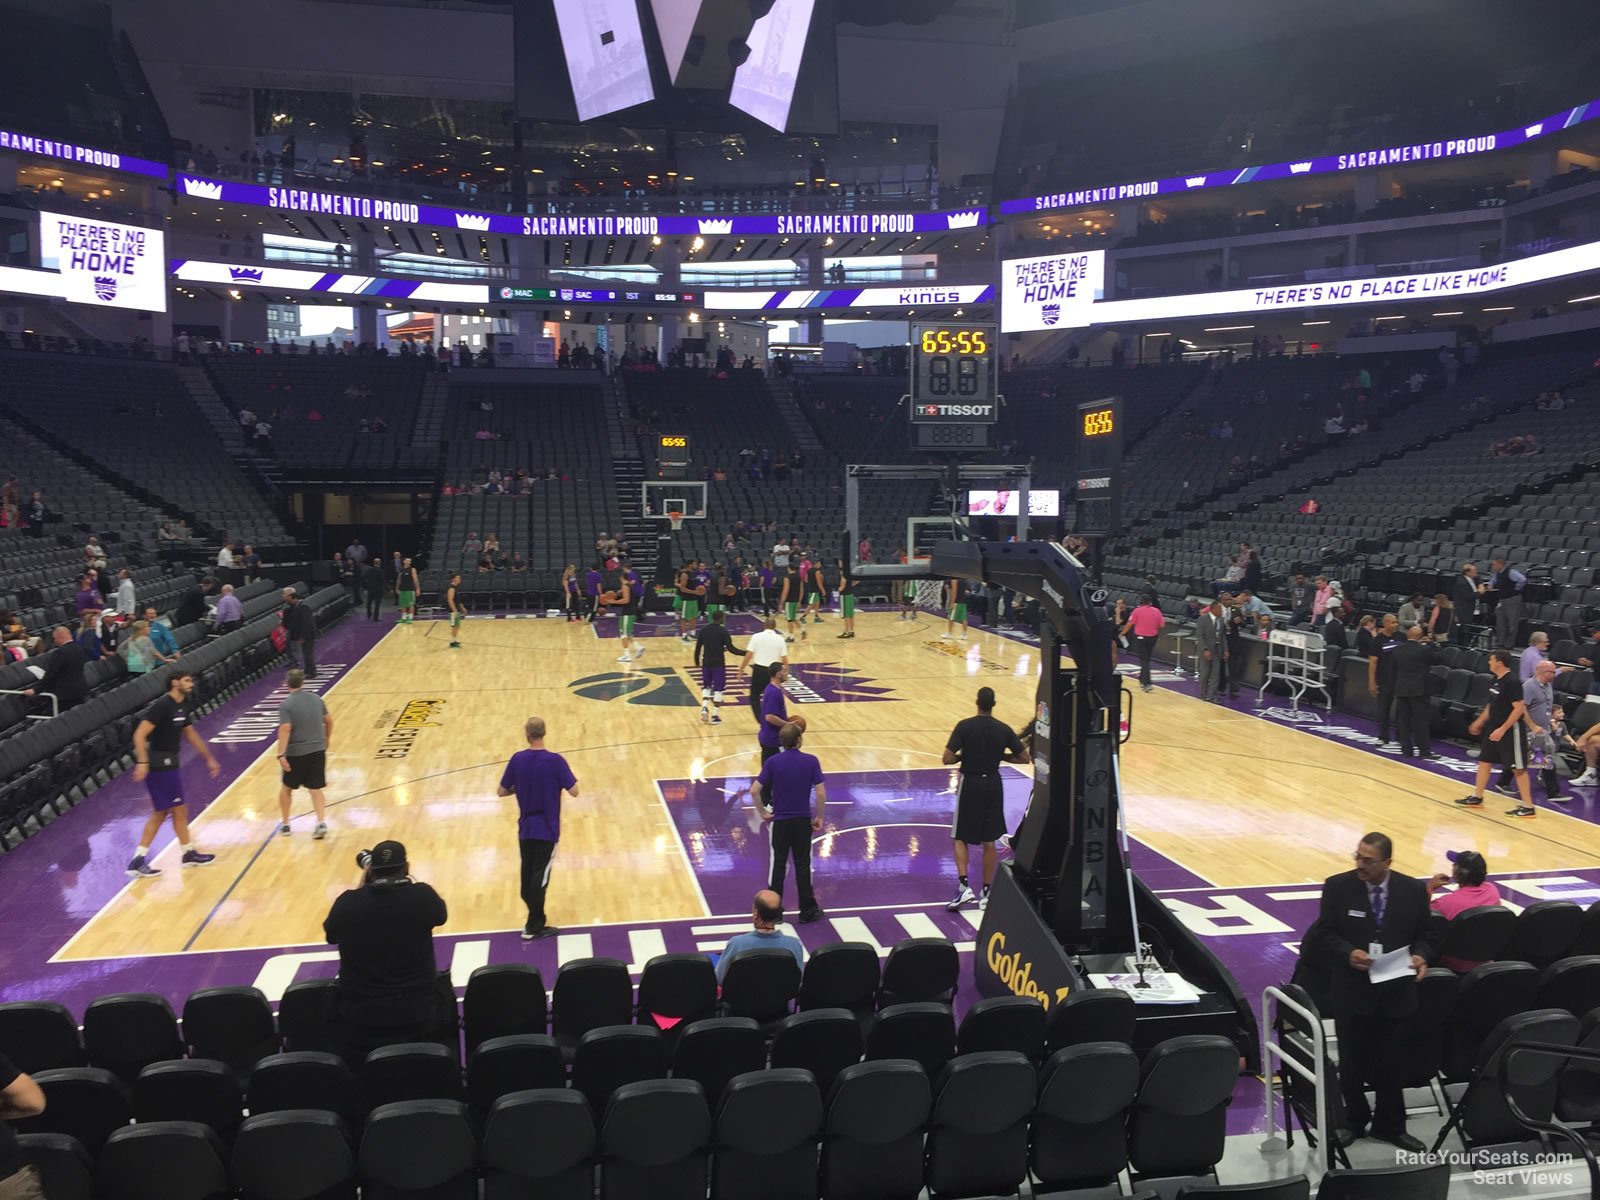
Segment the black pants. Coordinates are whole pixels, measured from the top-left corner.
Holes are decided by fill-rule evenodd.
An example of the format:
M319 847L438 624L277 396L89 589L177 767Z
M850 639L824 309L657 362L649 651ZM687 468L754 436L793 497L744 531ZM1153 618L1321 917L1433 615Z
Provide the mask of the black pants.
M540 930L547 924L545 902L555 842L541 839L519 839L521 858L521 897L528 910L527 929Z
M383 597L381 592L375 589L368 592L366 603L366 609L368 618L375 621L380 619L382 602Z
M769 887L782 898L789 858L793 858L800 914L807 914L815 910L817 905L811 882L811 863L812 831L810 820L804 816L771 821L771 842L772 863Z
M1403 755L1429 752L1431 745L1429 730L1430 710L1427 696L1393 696L1394 715L1399 740Z
M1392 688L1386 688L1380 682L1378 695L1376 699L1377 717L1379 728L1380 742L1390 742L1391 727L1394 723L1396 699Z
M1340 1083L1349 1127L1355 1129L1369 1125L1373 1134L1391 1135L1405 1131L1406 1118L1400 1065L1406 1058L1406 1023L1403 1019L1376 1014L1336 1016L1336 1031L1339 1043ZM1363 1093L1366 1084L1371 1085L1376 1101L1375 1113Z
M760 752L760 762L764 766L767 761L781 752L781 746L770 746L763 744L759 746Z
M289 641L288 654L290 664L301 668L308 679L316 675L315 639L307 639L303 642L293 640Z
M751 674L750 705L758 725L761 721L761 704L764 691L770 681L771 667L757 663L752 663Z
M1146 637L1134 636L1133 641L1133 647L1140 665L1139 680L1142 686L1151 686L1151 660L1157 645L1158 637Z
M1546 767L1539 772L1540 783L1547 797L1553 797L1560 794L1560 776L1554 767ZM1495 788L1514 788L1515 778L1513 771L1510 767L1502 767L1500 773L1495 782Z

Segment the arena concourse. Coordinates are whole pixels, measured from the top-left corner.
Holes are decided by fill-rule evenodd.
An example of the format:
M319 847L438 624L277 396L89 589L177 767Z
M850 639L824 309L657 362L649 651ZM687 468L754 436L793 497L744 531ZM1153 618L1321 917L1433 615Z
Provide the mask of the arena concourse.
M1562 3L1303 6L935 0L307 0L210 6L189 0L0 3L0 1028L0 1200L705 1200L1108 1196L1460 1200L1600 1194L1600 349L1600 8Z

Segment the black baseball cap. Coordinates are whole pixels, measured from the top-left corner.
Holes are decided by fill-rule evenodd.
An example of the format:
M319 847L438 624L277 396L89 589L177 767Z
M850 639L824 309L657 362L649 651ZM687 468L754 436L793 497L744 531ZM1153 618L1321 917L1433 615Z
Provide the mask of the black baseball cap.
M1460 875L1470 880L1475 879L1481 882L1487 875L1487 864L1483 854L1473 850L1447 851L1446 857L1457 869Z
M371 868L376 871L390 871L405 867L407 863L407 851L403 844L395 840L384 840L373 847L371 854Z

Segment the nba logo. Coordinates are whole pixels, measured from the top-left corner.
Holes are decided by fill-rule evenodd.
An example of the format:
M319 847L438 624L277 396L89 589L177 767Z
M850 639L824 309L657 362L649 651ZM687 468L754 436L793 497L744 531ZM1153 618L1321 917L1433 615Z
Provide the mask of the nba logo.
M1061 312L1060 305L1056 303L1043 304L1041 311L1041 316L1045 325L1052 326L1058 323Z

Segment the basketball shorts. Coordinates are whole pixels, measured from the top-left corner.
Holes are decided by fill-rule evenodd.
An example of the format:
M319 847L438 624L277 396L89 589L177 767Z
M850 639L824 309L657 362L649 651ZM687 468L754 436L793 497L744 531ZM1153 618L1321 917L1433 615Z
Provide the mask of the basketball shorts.
M1491 740L1487 728L1480 738L1480 762L1508 768L1526 768L1529 762L1526 728L1519 722L1498 741Z
M821 593L813 591L807 595L807 607L820 606L822 600Z
M727 667L701 667L702 693L720 694L726 691Z
M854 595L847 594L841 597L841 611L844 618L853 618L855 613L856 599Z
M183 804L181 780L181 774L177 769L171 770L151 770L146 777L146 785L152 808L158 812L164 812Z
M416 594L412 591L402 590L397 593L398 605L402 608L409 608L415 606Z
M966 603L958 603L951 608L950 613L950 621L957 623L965 623L968 618L968 608Z
M619 624L618 628L620 636L625 637L631 636L634 630L635 616L631 614L625 613L619 616Z
M727 607L724 603L711 602L706 605L707 616L720 612L726 613Z
M784 605L786 619L792 622L797 620L799 612L799 603L796 601L790 601Z
M952 839L970 844L978 844L995 841L1006 832L1004 809L1004 794L1000 774L989 775L963 775L958 793L955 816L952 828Z
M452 630L458 629L464 619L464 614L459 612L453 612L450 617L450 626Z
M700 600L696 599L685 599L682 604L681 619L685 621L694 621L699 618L701 610Z
M289 769L281 773L282 785L292 790L303 788L320 790L326 786L325 773L326 750L309 752L305 754L288 756Z

